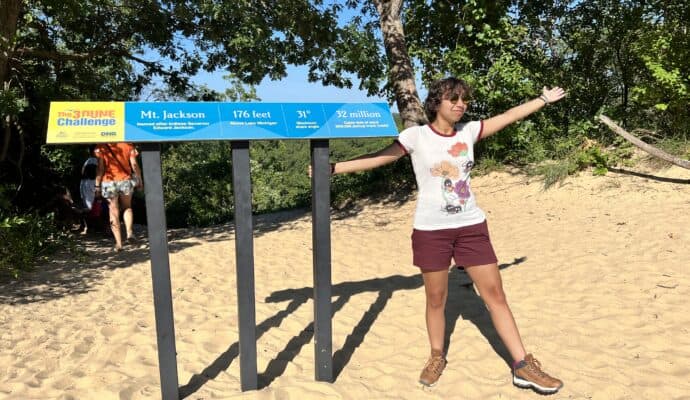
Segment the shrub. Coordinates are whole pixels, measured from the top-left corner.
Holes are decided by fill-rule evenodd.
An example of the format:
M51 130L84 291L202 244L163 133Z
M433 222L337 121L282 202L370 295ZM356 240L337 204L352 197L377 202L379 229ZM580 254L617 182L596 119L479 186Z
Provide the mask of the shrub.
M2 246L0 250L0 279L12 278L16 279L24 272L31 270L37 262L45 261L59 249L73 245L72 240L68 233L57 228L55 223L53 214L42 216L36 213L20 215L10 215L6 212L0 212L0 242Z
M24 272L33 269L36 263L47 260L50 255L62 248L68 247L74 250L75 242L65 230L61 229L53 213L42 215L37 212L21 212L12 207L9 194L10 190L7 186L0 186L0 280L11 278L17 279Z

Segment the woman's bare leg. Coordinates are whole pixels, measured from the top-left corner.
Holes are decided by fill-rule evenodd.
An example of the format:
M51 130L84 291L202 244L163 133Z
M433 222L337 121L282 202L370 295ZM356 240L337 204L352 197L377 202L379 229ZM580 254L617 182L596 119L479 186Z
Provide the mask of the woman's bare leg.
M502 285L502 281L497 264L491 264L467 267L465 269L475 284L481 297L489 310L492 321L497 332L508 350L515 361L523 360L526 354L519 332L512 313L506 300Z
M442 271L424 272L422 274L424 283L426 298L426 322L430 345L432 350L436 350L443 351L445 332L445 306L448 294L448 270L440 270Z
M132 199L132 195L119 195L120 203L122 210L124 222L125 222L126 234L127 239L133 236L133 211L131 207Z
M120 212L118 196L113 198L109 199L109 214L111 230L113 234L115 241L115 249L122 249L122 240L120 220Z

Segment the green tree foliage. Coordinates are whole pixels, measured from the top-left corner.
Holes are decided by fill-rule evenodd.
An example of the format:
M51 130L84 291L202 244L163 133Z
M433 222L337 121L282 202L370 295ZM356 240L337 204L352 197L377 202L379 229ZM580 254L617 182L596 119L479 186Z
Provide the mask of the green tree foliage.
M1 113L13 120L3 126L3 180L14 179L18 186L24 184L22 163L49 170L32 176L53 176L46 159L51 150L40 150L48 99L134 99L154 77L161 77L176 94L188 93L187 77L200 70L230 69L242 83L259 83L263 78L283 79L288 64L308 65L310 80L340 87L358 86L371 93L400 97L391 57L408 51L424 82L449 74L463 76L475 87L476 101L467 117L480 118L495 114L538 93L542 84L557 83L570 89L568 106L561 105L512 127L483 146L490 157L516 162L530 162L550 155L584 121L603 110L631 124L646 122L647 126L684 133L687 111L688 5L684 2L601 1L593 0L572 2L510 1L488 2L473 0L454 2L383 0L333 2L298 0L271 2L201 0L135 1L35 1L1 0L3 10L19 10L0 15L7 19L15 15L14 23L3 23L3 35L15 28L2 42L9 54L0 64L8 65L2 78ZM398 20L403 24L396 37L387 34L384 28ZM603 135L598 128L577 133L583 136ZM203 93L186 98L209 99ZM82 158L81 149L75 149L75 159Z
M637 119L636 123L653 122L649 128L663 131L668 135L687 138L690 134L690 83L690 74L688 70L690 59L690 7L685 1L670 1L666 2L653 2L651 7L645 8L645 13L642 17L644 24L639 36L640 40L634 45L633 50L644 66L640 72L645 79L638 81L631 89L631 97L637 111L642 111L645 117ZM648 118L650 113L653 118Z
M177 227L190 225L203 226L230 220L234 209L232 200L231 177L231 151L229 142L200 142L167 145L163 152L164 189L168 222L171 227Z
M2 119L0 134L0 182L11 184L17 189L15 204L30 205L55 183L68 182L78 168L55 168L55 161L60 159L59 167L67 164L79 167L86 155L83 148L78 146L59 148L44 146L49 101L68 100L130 100L136 97L154 77L161 77L175 91L182 91L186 86L185 76L198 70L199 66L197 50L184 47L176 35L176 19L169 2L147 1L65 1L1 0L2 11L13 10L17 11L0 13L2 29L0 60L0 115ZM143 58L144 53L152 49L162 56L158 60L148 61Z
M173 92L181 92L189 88L185 77L198 71L200 53L179 40L176 16L171 2L148 1L0 0L0 185L3 189L2 195L9 206L2 208L3 234L2 241L3 259L19 268L54 247L51 243L61 243L57 234L61 228L50 216L50 204L57 204L59 188L66 185L74 194L78 193L79 170L87 155L86 146L51 147L44 144L49 101L62 100L133 100L155 78L161 78ZM156 58L147 60L145 54L152 51L158 54ZM6 251L14 257L5 259Z
M163 151L164 192L166 201L167 220L170 227L203 226L232 220L234 210L234 204L232 188L232 177L231 146L229 142L202 142L165 145ZM269 140L250 142L250 163L252 187L252 205L254 213L263 213L285 209L309 206L311 199L311 184L307 172L309 158L309 142L305 140L292 140L288 141ZM413 186L414 181L409 160L401 159L396 163L377 170L356 174L338 175L333 178L332 185L333 200L339 203L364 196L378 196L401 192L403 199ZM331 141L331 152L333 159L346 159L373 152L389 144L392 139L337 139Z
M566 101L513 126L481 145L485 155L510 162L531 162L563 155L563 144L571 144L570 152L577 150L585 137L611 142L615 137L593 121L593 116L603 111L622 120L625 126L659 130L662 136L687 135L688 115L688 62L688 15L690 6L685 2L603 1L594 0L565 2L520 1L488 2L470 0L457 2L436 2L410 1L405 13L406 38L410 51L419 62L421 75L425 82L447 75L464 77L475 88L475 101L468 114L468 118L481 118L498 113L539 93L542 85L559 84L570 92Z
M421 122L414 76L419 76L424 84L448 74L463 77L474 87L475 98L466 118L486 118L537 95L543 85L559 85L568 88L569 98L481 143L480 154L495 162L527 163L552 158L569 158L568 164L553 176L592 164L602 172L613 157L583 145L592 140L608 145L615 137L594 121L595 114L606 111L626 128L648 128L661 135L687 141L689 119L690 3L681 0L659 1L621 0L535 1L515 0L495 1L357 0L337 1L309 0L259 1L185 0L0 0L0 181L6 201L13 207L3 218L30 216L60 183L76 191L77 172L86 156L84 146L45 147L48 102L56 100L136 100L145 95L153 99L246 101L257 100L252 85L267 79L284 79L289 65L307 65L310 81L346 88L357 87L397 102L404 126ZM233 211L228 143L177 143L164 146L164 182L171 226L202 225L228 220ZM260 212L308 204L309 181L304 172L308 158L307 142L253 142L251 148L255 211ZM334 200L379 190L393 191L413 185L408 162L404 161L366 173L334 177ZM336 141L332 143L332 158L343 159L369 152L388 143L376 140ZM230 71L227 93L189 85L189 78L200 71ZM151 91L153 82L163 86Z
M472 119L482 119L494 115L537 95L544 83L558 82L549 63L553 56L548 56L544 43L534 39L529 29L538 30L541 36L547 35L541 28L526 24L518 18L523 15L516 12L515 4L507 1L489 2L471 0L459 2L433 2L429 5L421 1L412 2L405 15L407 37L410 50L421 65L421 76L426 82L450 75L461 77L468 82L474 90L472 104L465 118ZM550 144L562 129L564 118L562 110L551 111L546 114L536 114L527 121L507 127L502 134L480 144L483 154L491 158L517 163L527 163L542 159L551 151Z

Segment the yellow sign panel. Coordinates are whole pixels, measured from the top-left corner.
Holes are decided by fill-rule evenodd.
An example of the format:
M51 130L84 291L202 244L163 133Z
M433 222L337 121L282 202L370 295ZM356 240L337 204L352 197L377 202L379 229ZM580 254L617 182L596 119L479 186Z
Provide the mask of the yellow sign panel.
M51 102L47 135L47 143L93 143L120 142L124 141L125 123L124 102Z

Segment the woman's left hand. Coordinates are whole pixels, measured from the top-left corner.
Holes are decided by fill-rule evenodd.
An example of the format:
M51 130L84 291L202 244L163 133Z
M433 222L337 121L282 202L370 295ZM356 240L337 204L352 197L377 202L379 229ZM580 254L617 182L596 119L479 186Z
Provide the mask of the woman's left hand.
M549 89L545 86L543 88L542 95L546 98L548 103L553 103L558 101L567 95L563 88L557 86Z

